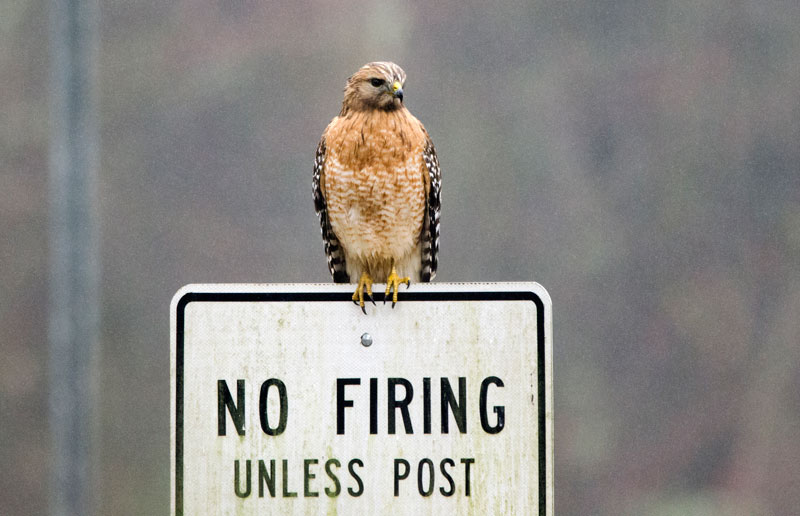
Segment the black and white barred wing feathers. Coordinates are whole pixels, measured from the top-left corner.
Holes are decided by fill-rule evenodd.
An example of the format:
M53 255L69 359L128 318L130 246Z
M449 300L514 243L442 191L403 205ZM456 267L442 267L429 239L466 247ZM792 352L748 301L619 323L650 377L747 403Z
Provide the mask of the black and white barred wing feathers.
M325 169L326 146L324 136L320 141L317 148L314 163L312 184L315 208L319 221L329 270L335 283L349 283L350 279L347 273L344 252L331 226L328 214L327 205L323 189Z
M420 276L421 281L426 282L432 281L437 273L440 225L441 199L441 171L435 149L429 136L424 149L423 156L428 174L427 182L428 187L421 240L422 267Z

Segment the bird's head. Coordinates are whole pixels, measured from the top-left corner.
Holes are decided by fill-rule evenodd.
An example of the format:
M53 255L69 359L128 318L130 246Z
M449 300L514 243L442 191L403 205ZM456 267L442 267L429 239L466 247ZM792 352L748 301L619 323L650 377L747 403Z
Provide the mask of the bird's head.
M405 71L393 62L372 62L363 66L348 79L344 92L344 99L342 109L343 114L349 111L361 111L373 109L380 109L387 110L400 109L403 105L403 88L406 77Z

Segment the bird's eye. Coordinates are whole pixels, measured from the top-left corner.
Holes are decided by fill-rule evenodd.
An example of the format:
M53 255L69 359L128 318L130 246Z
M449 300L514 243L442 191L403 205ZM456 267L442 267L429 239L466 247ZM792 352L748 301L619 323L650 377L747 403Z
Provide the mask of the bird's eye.
M377 88L378 87L382 86L385 82L383 79L376 78L372 78L370 81L371 85Z

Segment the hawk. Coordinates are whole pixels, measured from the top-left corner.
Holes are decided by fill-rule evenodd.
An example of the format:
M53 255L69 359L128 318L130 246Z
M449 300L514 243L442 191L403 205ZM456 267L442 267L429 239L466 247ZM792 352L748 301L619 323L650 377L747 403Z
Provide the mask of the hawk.
M403 103L406 73L393 62L372 62L363 66L347 80L341 111L327 126L317 147L313 171L313 188L315 207L319 219L329 271L335 283L359 282L352 298L365 313L364 296L372 302L372 282L386 283L385 298L392 294L392 307L396 305L400 284L410 285L411 279L428 283L436 276L438 261L441 173L434 145L421 122L410 113Z

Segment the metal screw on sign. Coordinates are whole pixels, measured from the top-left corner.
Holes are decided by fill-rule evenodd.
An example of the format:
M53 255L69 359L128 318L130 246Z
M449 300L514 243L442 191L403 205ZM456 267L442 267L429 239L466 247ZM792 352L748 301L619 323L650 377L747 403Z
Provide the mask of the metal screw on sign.
M361 343L364 347L368 347L372 345L373 341L372 336L368 333L364 333L361 337Z

